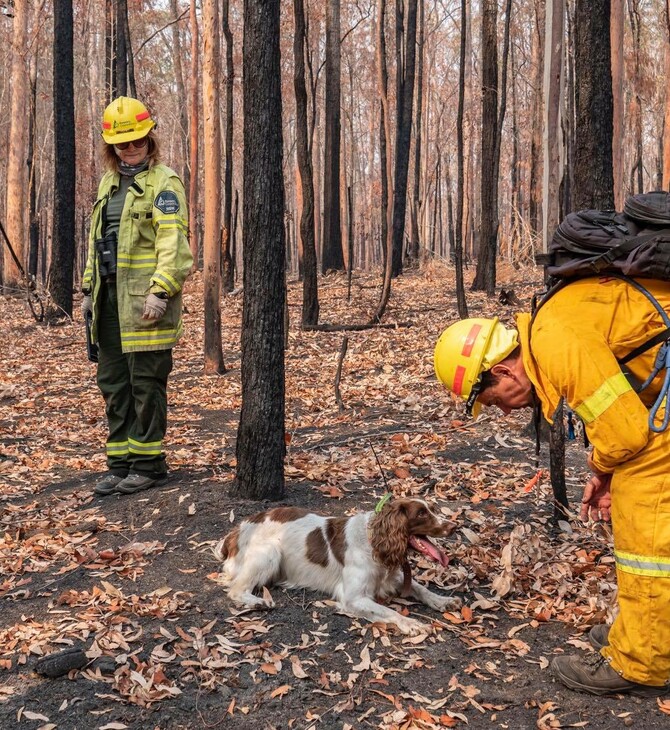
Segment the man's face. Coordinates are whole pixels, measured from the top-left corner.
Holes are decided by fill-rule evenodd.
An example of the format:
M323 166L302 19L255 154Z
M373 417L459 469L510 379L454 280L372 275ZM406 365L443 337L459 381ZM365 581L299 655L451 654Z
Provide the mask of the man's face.
M496 406L506 415L515 410L533 406L533 397L532 384L525 373L521 357L514 360L504 362L494 366L491 370L497 379L495 384L487 388L479 395L478 400L483 406Z

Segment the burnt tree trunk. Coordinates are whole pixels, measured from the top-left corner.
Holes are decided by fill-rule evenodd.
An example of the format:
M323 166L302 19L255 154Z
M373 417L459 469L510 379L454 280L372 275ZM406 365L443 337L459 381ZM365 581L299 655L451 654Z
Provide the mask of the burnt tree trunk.
M55 178L58 182L54 187L54 198L52 252L49 276L52 300L57 310L51 314L72 316L72 295L75 249L75 162L74 67L73 42L73 9L71 0L62 0L54 4L53 75L54 105L54 144Z
M340 103L341 89L340 0L327 0L326 19L326 57L325 66L326 70L325 91L325 128L324 185L324 217L322 259L322 273L330 270L341 271L345 269L342 245L340 199L340 152L341 142L340 138L341 126Z
M294 40L294 85L296 104L296 152L302 192L302 206L300 222L300 237L302 248L303 300L302 307L302 325L314 325L318 323L319 311L316 249L314 219L314 191L313 170L309 137L307 99L305 76L305 38L306 34L304 5L303 0L294 0L295 31Z
M423 91L424 49L424 0L419 0L418 11L418 35L417 50L418 54L417 67L416 93L417 101L416 116L412 200L410 208L410 235L409 260L418 261L421 246L420 241L419 216L422 204L420 196L422 137Z
M612 148L613 112L610 35L610 0L576 0L574 24L575 42L575 111L576 115L574 177L572 208L576 210L588 208L605 209L614 207Z
M402 274L403 260L403 250L407 204L408 175L411 140L416 53L417 15L417 0L407 0L407 15L406 26L403 33L400 32L403 26L403 19L400 10L401 2L398 2L396 11L397 43L404 37L403 50L404 63L399 63L396 70L397 82L397 113L393 213L393 246L391 274L393 278Z
M234 268L235 264L231 251L232 192L233 162L233 100L234 78L233 47L233 38L229 23L229 0L222 0L222 31L226 41L226 80L225 84L226 96L226 109L224 139L224 183L222 251L223 277L222 285L224 292L229 293L234 289Z
M249 499L281 499L284 493L285 415L284 347L285 261L284 202L280 49L280 0L244 0L243 80L244 142L243 246L244 262L244 296L241 344L242 402L236 447L237 467L236 493Z
M467 31L467 0L461 0L461 30L458 103L457 122L457 197L454 248L454 256L456 279L456 289L458 314L461 319L468 317L468 313L464 282L463 261L464 196L465 192L464 167L464 110L466 47Z
M499 155L498 130L498 61L497 38L497 0L483 0L482 9L481 43L482 47L482 105L480 194L481 202L480 240L476 271L472 289L485 291L489 297L495 294L496 263L498 226L498 167L496 163L496 149Z

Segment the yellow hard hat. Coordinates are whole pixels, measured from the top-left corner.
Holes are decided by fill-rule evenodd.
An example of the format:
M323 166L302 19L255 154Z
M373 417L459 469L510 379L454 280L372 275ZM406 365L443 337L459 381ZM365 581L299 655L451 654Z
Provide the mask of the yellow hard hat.
M106 108L103 115L102 128L102 137L107 144L115 144L119 142L127 142L139 139L147 135L156 125L146 107L137 99L122 96L112 101Z
M480 375L506 358L519 344L517 330L509 330L502 325L497 317L492 319L474 318L461 320L448 327L440 336L436 344L434 354L434 367L437 378L451 391L466 401L468 409L474 417L478 416L481 407L476 399L479 392Z

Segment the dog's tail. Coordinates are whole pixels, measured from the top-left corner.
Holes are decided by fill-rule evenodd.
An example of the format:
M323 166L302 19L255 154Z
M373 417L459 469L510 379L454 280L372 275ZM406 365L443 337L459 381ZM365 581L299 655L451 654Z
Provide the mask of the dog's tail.
M222 539L214 548L213 552L216 559L222 562L226 560L230 557L234 557L237 553L239 549L238 543L239 537L239 528L235 528Z

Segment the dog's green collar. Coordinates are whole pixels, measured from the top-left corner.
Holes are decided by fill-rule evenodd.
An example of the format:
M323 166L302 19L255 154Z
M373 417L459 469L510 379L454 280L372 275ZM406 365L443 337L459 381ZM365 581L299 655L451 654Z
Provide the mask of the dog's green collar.
M392 493L387 492L378 502L374 510L375 513L378 514L382 511L383 507L390 501L392 497Z

